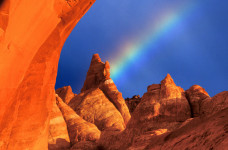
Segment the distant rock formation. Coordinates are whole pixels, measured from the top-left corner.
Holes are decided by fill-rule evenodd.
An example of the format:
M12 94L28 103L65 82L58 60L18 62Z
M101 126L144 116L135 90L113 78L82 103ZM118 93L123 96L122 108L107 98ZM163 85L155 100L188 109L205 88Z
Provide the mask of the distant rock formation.
M136 121L138 125L138 123L148 121L159 122L159 124L162 122L182 122L186 120L191 117L191 113L189 104L184 94L184 90L176 85L170 75L168 74L165 79L161 81L161 84L154 84L148 87L148 91L144 94L140 103L136 108L133 115L134 119L132 119L136 124Z
M52 102L55 98L55 93L54 89L55 85L59 58L63 44L74 27L96 0L75 0L71 1L67 0L1 0L0 4L0 80L0 139L0 149L14 150L35 149L44 150L48 148L48 135L49 113L52 109Z
M100 88L108 99L110 100L119 111L124 119L125 125L127 124L131 117L129 110L122 96L122 93L119 92L116 86L113 81L110 77L110 68L109 63L107 60L104 64L101 60L101 59L98 54L94 54L92 58L91 63L89 69L87 73L86 80L85 80L83 88L82 87L81 92L85 92L87 90L95 88Z
M95 141L77 141L71 149L93 150L100 149L114 150L118 149L123 150L127 149L132 150L137 149L141 150L146 149L206 149L228 147L228 139L227 130L228 122L227 118L228 98L228 91L222 92L211 98L206 91L202 87L195 85L186 91L176 85L169 74L162 80L160 84L153 84L147 87L147 92L141 97L136 95L131 98L128 98L124 101L121 94L117 89L110 76L108 62L102 63L98 54L95 54L92 59L90 67L81 93L77 95L72 94L71 88L66 87L58 89L61 93L64 100L71 108L71 112L79 115L85 120L97 126L101 133L99 138ZM129 112L128 107L132 116L130 120L126 122L126 118ZM68 131L70 136L75 130ZM71 95L68 101L67 95ZM70 116L70 114L65 115Z
M148 90L144 95L132 114L132 118L127 125L126 129L122 132L114 131L111 130L103 132L98 143L103 146L104 149L128 149L130 150L137 149L141 150L146 149L200 149L220 148L228 146L228 136L227 132L228 120L224 118L228 117L227 109L228 97L227 92L222 92L211 98L209 96L204 89L199 86L194 86L185 92L182 88L176 86L169 73L166 78L160 82L162 84L155 84L148 86ZM200 101L202 102L199 105L195 102ZM191 114L195 114L192 117ZM218 123L218 126L214 125ZM190 118L195 117L197 118Z
M92 88L97 88L99 87L101 83L105 82L107 80L111 79L110 76L110 68L109 63L107 60L104 64L101 60L101 59L98 54L94 54L92 57L91 63L89 69L87 73L86 80L85 80L83 88L82 87L81 92L83 92Z
M107 133L106 135L102 134L99 141L102 146L103 144L105 148L117 149L121 148L126 149L132 142L135 137L140 135L144 133L153 132L157 130L165 129L170 132L177 128L184 121L191 117L191 112L190 107L188 101L185 97L184 90L176 85L170 75L168 74L165 79L161 81L161 84L154 84L148 87L148 91L142 97L140 102L134 111L131 119L127 125L127 128L123 132L118 134L115 132L109 135ZM111 139L112 140L117 141L117 144L113 144L109 143ZM109 140L103 140L108 138Z
M141 101L141 97L139 95L135 95L131 98L126 98L125 101L129 109L130 113L133 113L135 109L140 102Z

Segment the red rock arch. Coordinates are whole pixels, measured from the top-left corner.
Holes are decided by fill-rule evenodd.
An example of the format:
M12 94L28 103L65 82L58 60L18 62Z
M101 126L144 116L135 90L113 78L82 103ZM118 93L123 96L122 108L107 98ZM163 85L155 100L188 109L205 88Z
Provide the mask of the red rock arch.
M32 149L47 149L47 144L49 117L49 112L51 108L52 101L55 97L54 87L56 79L59 56L63 45L66 39L74 27L80 19L87 11L96 0L78 0L74 1L62 0L5 0L0 7L0 108L0 149L23 149L27 148Z

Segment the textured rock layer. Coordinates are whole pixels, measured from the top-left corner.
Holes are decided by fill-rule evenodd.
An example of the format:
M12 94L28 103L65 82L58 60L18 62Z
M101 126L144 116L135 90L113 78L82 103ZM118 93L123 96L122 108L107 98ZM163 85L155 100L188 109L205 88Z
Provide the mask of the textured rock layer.
M200 116L200 113L201 109L200 111L202 101L208 98L210 99L210 97L206 91L201 87L197 85L192 86L190 89L189 88L186 92L186 96L189 102L191 109L192 113L192 117L196 117Z
M56 95L57 93L59 97L67 104L69 103L71 99L77 95L78 94L74 94L72 91L72 90L71 86L66 86L61 88L60 88L56 90Z
M91 63L89 69L87 73L86 80L85 80L83 88L82 87L81 92L94 88L100 88L106 96L115 106L119 111L123 117L125 124L127 124L131 117L129 110L122 96L122 93L119 92L116 86L113 81L110 77L110 68L109 63L107 60L104 64L101 60L101 59L98 54L94 54L92 58Z
M48 135L49 113L52 108L52 101L55 99L54 88L56 78L58 61L63 44L73 28L90 7L95 0L79 0L75 1L55 0L41 0L37 1L33 0L4 0L0 8L0 79L0 108L0 149L47 149L48 145Z
M72 99L70 103L69 104L70 107L74 109L77 113L79 115L84 119L89 122L95 124L100 130L104 130L108 128L114 128L120 130L121 130L125 129L125 126L123 118L120 113L99 88L95 88L97 89L91 89L81 93Z
M71 144L76 144L77 142L84 141L95 141L99 139L100 137L100 131L95 125L84 120L79 116L75 113L75 111L62 101L61 98L57 97L57 104L59 107L61 111L66 122L69 135Z
M49 134L48 143L48 149L51 150L58 150L69 149L70 147L70 141L69 137L66 123L61 112L56 103L56 101L54 101L54 104L52 110L50 114Z
M162 129L163 130L170 132L174 130L180 126L184 121L191 117L191 112L189 104L185 97L184 90L176 85L170 75L168 74L166 78L160 82L162 84L154 84L148 87L148 90L143 96L140 103L138 104L133 113L130 121L128 122L127 127L123 132L118 133L114 131L110 131L109 134L101 134L101 138L98 142L102 145L107 149L127 149L131 145L135 138L139 138L145 135L146 139L150 134Z

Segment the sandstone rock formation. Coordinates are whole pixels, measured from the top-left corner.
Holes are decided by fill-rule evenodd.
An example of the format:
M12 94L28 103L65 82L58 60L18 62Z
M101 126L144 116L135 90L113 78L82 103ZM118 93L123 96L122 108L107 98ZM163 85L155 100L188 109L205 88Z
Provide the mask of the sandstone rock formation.
M71 86L65 86L56 90L56 95L57 93L59 97L67 104L69 103L71 99L77 95L78 94L74 94L72 91L72 90Z
M48 149L51 150L58 150L69 149L70 147L70 141L69 137L66 123L63 117L61 112L56 103L56 101L54 101L53 107L51 112L50 115L49 133L48 144Z
M66 39L74 27L94 2L96 0L79 0L75 1L57 0L41 0L37 1L33 0L6 0L1 1L0 12L0 79L0 108L0 149L28 149L47 149L48 145L48 135L49 113L52 108L52 102L55 97L54 87L56 79L58 59L63 45Z
M210 98L210 97L207 92L203 88L198 85L195 85L193 86L189 89L186 91L186 96L189 102L191 109L192 113L192 117L196 117L200 116L200 109L202 101L208 98Z
M70 150L100 150L98 147L97 143L96 142L88 141L83 141L79 142L72 147L71 148Z
M118 90L110 77L109 66L108 62L102 63L98 55L94 55L81 93L77 96L73 95L68 87L65 90L66 95L61 95L65 101L86 119L91 122L88 122L83 119L73 110L58 97L57 103L60 108L65 121L67 125L67 129L72 147L70 149L97 149L97 148L112 149L223 149L228 147L228 124L227 117L228 91L222 92L211 98L207 94L202 88L195 86L191 88L186 92L175 84L169 75L159 84L149 86L147 91L131 117L122 95ZM58 61L63 44L73 28L96 0L41 0L37 1L33 0L5 0L0 2L0 105L0 150L20 150L27 149L44 150L48 148L48 140L49 142L49 148L60 149L70 146L64 140L69 141L67 136L65 124L57 107L53 103L56 99L54 88L57 71ZM102 130L105 129L102 134L96 125ZM196 118L188 119L191 115ZM99 146L96 145L99 138ZM192 105L192 112L189 110ZM127 125L126 129L123 128Z
M74 109L77 114L87 121L94 124L102 131L108 128L114 128L122 131L125 127L124 121L123 118L120 113L99 88L95 88L95 89L86 90L86 91L81 93L73 98L69 104L70 107Z
M95 141L99 139L100 137L100 131L95 125L84 120L73 111L75 110L72 109L66 104L61 100L61 98L57 96L57 104L59 107L61 111L66 122L69 135L71 144L73 145L81 141Z
M126 98L125 101L127 105L130 112L131 113L133 113L138 104L140 103L141 99L139 95L138 96L136 95L131 98Z
M226 108L215 114L214 115L203 118L195 118L187 124L184 126L172 132L161 135L155 136L154 135L150 136L145 140L143 140L135 139L133 144L129 149L129 150L133 150L138 149L136 150L151 149L155 150L168 149L178 150L183 149L197 149L195 150L202 149L214 149L223 150L227 149L228 145L228 120L225 118L228 118L228 109ZM142 138L141 135L140 138Z
M89 69L87 73L86 80L85 80L83 88L82 87L81 92L83 92L87 90L92 88L96 88L100 86L99 85L109 79L110 79L110 74L109 70L110 70L109 62L107 60L104 64L101 60L101 59L98 54L94 54L92 57L91 63Z
M123 117L125 124L127 124L130 119L131 115L130 114L127 106L124 99L123 99L122 95L118 90L113 81L110 77L110 68L109 63L107 60L104 64L101 60L98 54L94 54L92 58L92 60L89 69L87 73L86 80L85 80L83 88L82 87L81 92L94 88L100 88L106 96L115 106L119 111Z
M127 149L131 145L135 137L136 137L163 129L169 132L173 131L177 128L186 120L191 117L191 112L189 104L185 97L184 90L176 85L170 75L168 74L166 78L160 82L162 84L154 84L148 87L148 91L144 94L139 104L136 108L132 115L131 119L127 125L127 127L124 131L119 133L110 131L110 134L102 134L99 143L104 146L105 149L122 149L120 148ZM112 141L116 141L113 144Z
M190 107L188 102L184 95L184 90L176 85L170 75L168 74L166 78L160 82L162 83L160 84L154 84L148 87L148 91L144 94L140 103L137 107L133 115L135 117L134 119L139 121L139 122L147 120L153 120L157 122L164 122L162 121L169 122L182 122L189 118L190 118L191 111L190 113ZM139 118L141 119L136 119Z
M228 91L223 91L225 92L222 92L218 94L211 98L208 98L202 101L200 108L200 114L203 115L208 115L206 116L212 115L228 107Z
M133 113L131 118L125 130L121 132L112 130L107 130L102 133L98 143L105 149L111 149L109 150L120 149L138 150L149 149L177 149L175 150L184 149L223 149L228 147L228 134L227 130L228 122L228 92L226 91L222 92L211 98L209 96L205 90L199 86L194 86L185 92L182 88L176 86L169 74L160 84L154 84L148 87L148 91L143 96L140 102ZM193 108L189 109L191 105ZM191 112L193 114L191 119ZM186 100L185 94L187 96Z

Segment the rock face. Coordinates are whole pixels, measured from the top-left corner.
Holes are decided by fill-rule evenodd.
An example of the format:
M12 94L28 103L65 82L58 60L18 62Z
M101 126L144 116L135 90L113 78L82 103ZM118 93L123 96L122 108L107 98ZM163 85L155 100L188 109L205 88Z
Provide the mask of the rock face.
M164 122L162 121L169 122L182 122L191 117L191 113L189 105L189 104L187 100L184 95L184 90L176 85L170 75L168 74L166 78L162 80L160 85L158 84L154 84L148 87L148 91L144 94L140 103L136 108L135 111L133 115L135 117L134 120L138 120L139 122L149 120L153 120L157 122Z
M218 94L211 98L208 98L202 101L200 109L200 114L203 115L208 115L206 116L212 115L228 107L228 91L223 91L225 92L222 92Z
M56 103L56 101L54 101L53 107L51 112L50 115L49 135L48 141L48 149L51 150L56 150L69 149L70 147L70 141L69 137L66 123L63 117L61 112L58 107Z
M114 128L121 131L125 129L125 126L123 118L120 113L99 88L94 88L96 89L91 89L81 93L72 99L70 103L69 104L70 107L74 109L77 114L87 121L94 124L102 131L108 128Z
M0 79L0 108L0 149L27 149L47 149L48 145L48 135L49 113L52 108L52 102L55 98L54 89L56 78L58 61L62 47L66 39L74 27L91 6L95 0L79 0L75 1L57 0L41 0L37 1L33 0L6 0L1 1L0 12Z
M92 60L89 69L87 73L86 80L85 80L83 88L82 87L81 92L94 88L100 88L106 96L115 106L119 111L123 117L125 124L127 124L130 119L131 115L130 114L127 106L124 99L123 99L122 95L118 90L113 81L110 77L110 68L109 63L107 60L104 64L101 60L98 54L94 54L92 58Z
M94 54L92 58L91 63L89 69L87 73L86 80L85 80L83 88L82 87L81 92L83 92L87 90L92 88L96 88L100 86L99 85L109 79L110 79L110 68L109 63L107 60L104 64L101 60L101 59L98 54Z
M102 133L98 143L105 149L113 150L118 149L140 150L147 149L202 149L223 149L228 147L228 134L227 130L228 122L227 118L228 112L228 92L226 91L222 92L211 98L209 96L205 90L199 86L194 86L185 92L183 89L175 85L169 73L166 78L160 82L162 84L155 84L148 86L147 92L143 96L140 102L132 114L132 117L125 130L121 132L112 130L107 130ZM194 118L190 118L192 113ZM193 106L191 110L189 106Z
M72 147L71 148L70 150L100 150L98 147L97 143L96 142L86 141L81 141L83 142L79 142Z
M138 149L136 150L151 149L155 150L166 149L171 149L175 150L186 149L223 149L227 149L228 145L228 120L224 118L228 118L228 110L227 108L223 110L222 110L214 115L203 118L195 118L187 124L184 126L172 132L161 135L155 136L153 135L149 136L148 135L146 140L142 140L143 136L140 136L141 140L137 139L136 138L133 144L129 149L129 150L133 150Z
M196 117L205 115L207 116L212 115L228 107L228 91L225 91L218 94L211 98L205 90L201 87L197 85L195 85L190 88L190 89L186 91L186 96L190 104L192 111L192 117Z
M186 96L188 100L192 110L192 117L196 117L200 116L200 109L202 101L208 98L210 98L210 97L207 92L203 88L198 85L195 85L190 88L190 89L186 91Z
M160 82L162 84L154 84L148 87L148 91L144 94L140 102L133 113L131 119L127 125L127 128L122 132L117 133L115 132L107 134L102 134L99 143L104 146L105 149L127 149L131 145L133 140L138 136L145 134L146 135L161 129L170 132L174 130L180 126L184 121L191 117L191 112L189 104L185 97L184 90L176 85L170 75L168 74L166 78ZM113 143L111 141L117 141Z
M95 125L84 120L73 111L75 110L72 109L66 104L62 101L60 97L57 97L57 104L59 107L61 111L66 122L69 135L71 144L73 145L81 141L95 141L99 139L100 137L100 131Z
M69 103L71 99L77 95L78 94L74 94L72 91L72 90L71 86L66 86L61 88L60 88L56 90L56 95L57 93L59 97L67 104Z
M133 113L138 104L140 103L141 99L139 95L138 96L136 95L131 98L126 98L125 101L129 109L130 113Z

